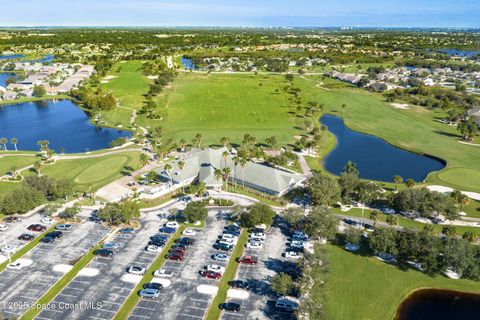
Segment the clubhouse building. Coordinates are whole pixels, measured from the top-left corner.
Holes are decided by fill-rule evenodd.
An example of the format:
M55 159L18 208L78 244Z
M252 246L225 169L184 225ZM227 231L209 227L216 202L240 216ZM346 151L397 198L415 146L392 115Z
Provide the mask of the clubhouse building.
M184 160L184 165L182 169L177 168L180 160L176 161L172 164L173 169L168 172L159 169L158 174L163 178L172 181L175 187L185 186L198 181L206 184L207 189L214 190L220 190L223 184L223 180L215 178L215 169L221 170L228 166L231 172L229 178L229 182L256 190L260 192L275 196L281 196L298 186L305 181L305 176L295 173L288 172L250 161L244 166L234 164L233 157L226 147L218 149L213 149L209 148L204 150L198 149L194 149L187 153ZM226 150L229 156L222 155Z

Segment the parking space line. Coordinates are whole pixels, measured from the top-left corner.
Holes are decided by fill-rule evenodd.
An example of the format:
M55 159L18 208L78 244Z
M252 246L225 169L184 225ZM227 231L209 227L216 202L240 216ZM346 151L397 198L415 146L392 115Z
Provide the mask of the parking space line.
M156 309L144 307L138 306L136 308L148 310L154 310Z
M190 300L204 302L209 302L209 299L207 300L200 299L190 298Z
M105 318L97 317L93 316L90 316L91 319L106 320L108 319Z
M135 317L138 318L147 319L151 319L151 317L138 315L134 314L130 314L129 318Z
M38 316L34 319L41 319L48 320L52 320L52 319L44 317Z
M182 313L179 315L183 316L195 318L203 319L203 316L201 316L191 315Z
M122 305L122 303L120 303L109 301L101 301L104 303L108 303L118 305Z

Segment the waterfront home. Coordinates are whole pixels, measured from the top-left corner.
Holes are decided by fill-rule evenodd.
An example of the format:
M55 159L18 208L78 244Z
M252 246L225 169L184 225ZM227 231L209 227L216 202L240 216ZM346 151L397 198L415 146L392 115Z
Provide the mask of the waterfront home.
M15 91L13 90L21 91L26 89L30 89L34 86L31 84L13 83L12 83L7 86L7 90Z
M20 91L18 94L19 97L32 98L34 95L34 93L32 89L27 89Z
M178 168L178 161L173 163L173 169L168 172L164 170L159 170L158 173L161 177L171 182L175 185L184 186L196 181L202 182L206 184L207 189L220 190L223 184L222 179L216 177L215 170L222 170L226 167L230 168L229 182L240 186L244 186L270 195L281 196L296 187L302 184L305 180L305 176L295 173L288 172L250 161L243 167L234 163L234 156L225 148L215 149L209 148L204 150L194 149L185 156L183 169ZM223 152L227 153L226 158Z

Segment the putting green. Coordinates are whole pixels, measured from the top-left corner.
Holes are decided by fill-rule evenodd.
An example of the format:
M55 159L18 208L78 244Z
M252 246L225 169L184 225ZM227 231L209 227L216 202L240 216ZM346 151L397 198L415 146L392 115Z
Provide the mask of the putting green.
M128 157L124 156L117 156L115 157L108 158L99 161L89 167L77 176L74 180L76 183L83 184L87 184L91 183L95 181L106 179L113 174L117 172L121 171L122 167L129 161Z
M480 171L475 169L467 168L450 168L452 169L447 169L437 174L439 179L448 183L451 181L455 181L455 184L462 188L462 187L468 190L470 188L473 186L480 186Z

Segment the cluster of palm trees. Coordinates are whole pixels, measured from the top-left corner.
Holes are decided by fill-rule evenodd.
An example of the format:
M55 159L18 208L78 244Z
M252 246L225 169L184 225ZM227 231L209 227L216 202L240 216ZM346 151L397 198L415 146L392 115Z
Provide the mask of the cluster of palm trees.
M6 137L2 137L1 139L0 137L0 145L2 145L4 150L7 151L8 151L7 147L8 139ZM16 138L12 138L11 140L10 138L10 143L14 145L15 151L18 151L17 147L18 141L18 139Z

